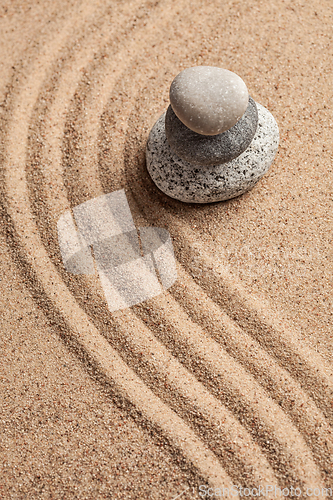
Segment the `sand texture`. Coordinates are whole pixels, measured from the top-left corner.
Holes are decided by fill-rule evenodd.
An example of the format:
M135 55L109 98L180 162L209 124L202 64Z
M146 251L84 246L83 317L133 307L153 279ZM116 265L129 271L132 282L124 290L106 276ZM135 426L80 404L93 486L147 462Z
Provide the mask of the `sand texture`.
M257 488L267 485L278 488L298 488L304 499L317 487L321 498L331 497L323 488L333 488L333 334L332 319L333 223L332 111L333 3L329 0L179 1L3 0L0 7L0 158L1 162L0 291L1 334L0 361L0 499L13 499L188 499L199 498L200 484L212 488ZM145 166L145 150L150 128L167 108L170 82L183 68L197 65L220 66L238 74L245 82L252 98L270 111L279 125L280 147L271 168L249 193L225 202L204 205L179 203L160 192L151 180ZM170 231L177 263L178 279L172 287L148 301L114 313L109 312L98 276L71 275L63 266L57 238L57 223L63 212L95 197L124 188L136 226L157 226ZM270 492L265 499L281 498Z

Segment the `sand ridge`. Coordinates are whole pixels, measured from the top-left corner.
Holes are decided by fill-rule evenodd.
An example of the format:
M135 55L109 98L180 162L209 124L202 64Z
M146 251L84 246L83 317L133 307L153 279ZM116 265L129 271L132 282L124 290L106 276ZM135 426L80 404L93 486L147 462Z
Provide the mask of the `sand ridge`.
M325 12L315 1L305 5L287 2L218 5L206 2L179 6L173 0L160 2L100 3L83 2L68 7L72 14L55 16L46 35L36 32L42 41L41 46L28 46L6 91L3 142L3 198L12 257L41 310L62 339L68 339L79 365L96 375L99 385L109 387L116 401L126 401L125 408L140 428L150 432L152 450L157 439L164 442L172 461L181 456L185 464L178 471L185 482L175 493L164 481L151 490L151 498L172 498L188 487L182 498L198 497L197 485L258 487L263 484L287 487L311 488L331 487L333 446L330 424L332 419L331 312L327 305L331 299L330 212L332 206L327 195L332 182L327 145L327 77L331 54L328 48L321 58L309 56L309 44L324 47L332 35L330 25L333 8L328 4ZM197 64L226 66L244 78L253 97L271 110L281 127L281 149L271 170L253 191L238 199L205 207L179 204L158 192L145 170L144 147L151 126L168 104L168 84L183 67ZM100 285L96 277L70 276L63 268L57 242L56 223L62 212L93 197L124 187L137 225L154 225L167 228L172 236L178 263L179 281L166 293L131 309L111 314L107 309ZM319 242L324 269L313 256L303 275L292 276L299 264L292 261L286 272L292 291L314 280L317 291L305 290L319 304L320 315L307 323L295 319L295 306L281 277L260 268L250 254L239 256L238 264L227 252L228 245L236 249L246 240L250 248L261 237L261 248L284 244L286 253L305 243L301 231L295 233L297 219L306 234L306 246L314 257ZM300 73L306 63L316 70L304 77L303 100L308 103L311 120L303 124L299 97ZM78 493L71 489L68 498L108 498L109 492L96 486L94 492L78 481ZM290 222L275 217L289 195L293 200ZM117 491L118 498L146 498L148 486L141 492L129 488ZM62 498L68 481L64 475L63 484L45 491L43 498ZM304 162L304 149L298 138L302 132L306 138L319 137ZM318 200L309 213L302 212L304 181L310 200ZM20 498L32 489L31 483L11 490L13 498ZM305 163L301 172L291 185L287 182L300 161ZM297 19L300 44L295 47L293 25ZM298 303L299 311L307 311L308 298ZM319 332L311 334L317 317ZM132 442L130 433L123 442ZM230 34L227 40L221 26Z

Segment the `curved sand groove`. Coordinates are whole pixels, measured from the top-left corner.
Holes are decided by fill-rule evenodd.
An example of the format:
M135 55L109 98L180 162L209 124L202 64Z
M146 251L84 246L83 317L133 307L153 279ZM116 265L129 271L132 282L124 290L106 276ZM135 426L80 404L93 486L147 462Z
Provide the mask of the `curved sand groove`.
M92 123L96 122L96 116L93 120L93 114L95 110L98 114L102 114L104 102L106 104L108 95L112 88L113 81L110 78L111 74L106 72L105 77L95 89L89 94L88 105L85 100L84 110L87 113L85 122L90 125L86 130L80 120L80 127L77 132L77 135L81 136L83 144L88 143L84 139L85 135L91 140L93 130ZM293 475L306 478L312 484L317 484L319 480L318 474L312 480L312 471L316 470L315 464L309 456L309 452L304 445L303 439L292 429L290 434L294 436L294 441L292 448L294 455L293 459L291 456L284 462L289 463L288 468L292 469ZM286 419L278 407L272 409L270 400L266 397L268 409L263 405L264 410L261 412L264 418L259 422L264 425L266 412L271 409L272 415L281 413L281 421L274 425L279 429L272 428L272 422L264 426L262 433L266 432L272 435L277 434L278 447L290 454L289 449L293 441L293 437L288 441L283 435L282 429L292 428L292 425ZM89 151L92 158L85 166L85 174L88 179L95 179L93 188L81 179L81 186L84 192L89 191L91 198L101 193L101 187L96 185L97 172L94 166L97 162L93 160L93 156L94 148L90 146ZM303 449L304 460L308 463L305 474L299 456ZM256 400L253 396L252 400L247 401L247 405ZM275 454L278 456L277 450L272 450L271 455ZM129 106L130 107L131 101L135 99L135 93L134 91ZM84 151L84 157L86 161L88 151ZM98 105L93 105L97 99L98 94ZM255 406L258 410L260 407L256 402ZM91 144L98 143L95 139ZM260 403L263 404L263 394ZM195 340L200 343L200 338ZM160 312L163 308L159 308ZM230 392L232 386L231 382Z
M202 264L202 274L199 279L195 279L211 298L223 308L228 314L243 330L249 330L264 349L296 379L314 400L326 417L332 421L333 411L331 403L333 396L333 375L331 366L322 356L313 349L288 325L279 318L272 314L268 305L252 296L250 297L241 284L234 285L235 279L230 276L223 266L205 252L201 244L196 241L188 250L192 253L196 266ZM314 386L319 390L313 391Z
M125 324L129 321L132 326L129 328L133 328L132 322L142 328L142 324L137 322L139 321L134 317L133 319L132 315L129 315L129 320L128 317L124 316L124 318L118 318L118 323L124 327L127 334L127 330L128 330L125 326ZM59 211L63 205L64 202L64 204L68 204L68 199L67 202L64 196L61 202L62 203L55 202L53 205L51 202L52 196L46 196L47 202L51 204L52 210L52 215L57 213L57 211ZM58 106L59 109L62 108L62 103L58 101L58 93L57 95L57 100L55 104L55 109ZM56 150L60 151L60 147L59 149L57 145L55 142L53 150L55 154L59 156L59 154ZM64 295L62 294L63 290L63 288L59 289L62 298L67 300L70 295ZM46 293L48 294L52 292L52 289L54 294L54 289L50 285L47 289L45 288ZM55 184L58 189L60 189L60 191L58 191L59 195L63 194L61 192L60 184L57 179L55 183ZM19 235L22 236L26 236L29 231L29 227L27 230L27 233L24 233L19 227ZM188 307L186 312L189 312L190 316L193 315L193 309L192 312L190 307ZM93 191L94 193L96 188L99 189L98 185L98 181L92 189L92 193ZM150 355L147 351L147 363L153 361L150 359ZM149 331L147 331L147 340L150 342L151 337L149 336L151 335ZM155 347L158 351L158 354L160 351L160 345L157 343ZM186 394L185 393L186 390L184 385L182 389L184 394L184 398L186 398ZM34 249L31 245L29 248L29 242L28 245L29 249L30 247L31 252L37 253L39 252L34 252ZM132 373L130 369L126 373L127 375L132 376ZM62 125L58 125L58 129L61 133L62 131ZM79 293L79 290L76 290L74 286L73 291L75 296L76 294L75 292ZM44 235L42 232L41 237L49 236L49 234L47 235L44 230ZM123 389L126 397L130 391L130 390L126 392L126 389ZM212 399L211 399L213 406L216 404L216 400ZM52 273L49 276L50 279L55 280ZM78 311L74 305L71 306L72 307L73 306L73 311L76 312ZM170 426L166 425L167 432L170 431ZM105 345L103 343L103 345L99 343L98 345L100 349L101 348ZM31 231L33 228L35 231L35 226L31 225L30 227ZM96 116L93 116L93 112L91 116L98 122L98 117L97 120L96 120ZM40 256L41 255L45 257L46 253L45 252L45 256L42 251L39 255ZM39 279L40 277L40 272L42 268L40 268L37 270L39 273ZM257 371L256 373L257 368L255 368L254 373L256 377L257 375ZM167 399L169 391L166 391L166 395L165 393L166 399ZM61 281L56 281L56 286L58 286ZM160 363L157 367L157 371L160 370ZM90 147L94 148L94 140L93 138L93 143ZM48 265L48 261L46 260L44 261L45 265ZM87 184L86 179L82 184L84 185ZM20 200L26 202L28 198L27 197L25 201L23 198ZM119 361L121 363L117 357L116 361L116 365ZM264 386L264 381L260 379L260 381ZM321 419L321 416L319 412L317 416ZM188 458L191 454L191 452L190 451L187 455ZM166 315L166 322L170 320L169 319ZM231 321L227 316L227 318L231 324L232 323L232 319ZM270 357L266 355L268 360L272 360L271 359ZM105 358L104 361L102 359L101 363L103 366L103 362L105 362ZM139 385L135 388L141 388L141 385ZM178 426L178 430L181 429L181 422L179 428ZM82 62L84 62L84 58L82 55ZM215 305L214 302L211 302L212 306ZM92 137L97 137L94 131L94 136ZM94 154L90 157L94 159ZM85 337L84 341L86 341L88 337ZM27 259L28 261L32 262L31 259ZM82 176L83 178L84 171L83 169ZM186 309L186 303L183 308ZM115 351L112 351L112 357ZM70 78L68 78L68 83L71 83L69 82ZM63 89L65 89L65 85L63 85ZM128 110L130 110L130 106L129 104ZM46 171L45 175L47 176L48 174ZM55 300L59 300L58 296ZM237 451L237 447L235 447L236 453ZM29 205L25 205L24 208L25 208ZM212 333L211 330L207 330L211 333ZM164 354L167 354L167 351L165 351ZM219 412L219 408L218 407L217 413ZM323 421L323 420L320 420L320 424ZM149 220L150 216L146 218ZM187 322L187 320L184 316L184 320L186 320ZM89 350L87 347L87 352L89 352ZM260 374L260 370L258 370L259 375ZM112 87L110 83L110 90L111 88ZM185 427L186 432L187 432L187 428ZM175 304L175 307L177 307L177 304ZM265 355L264 351L262 355ZM190 381L190 384L192 384L192 381ZM313 406L314 410L315 410L314 404ZM297 415L297 413L296 412L295 419ZM214 461L214 457L212 457L213 461ZM269 477L269 473L268 471L268 476L266 477ZM215 480L215 484L219 484L216 482ZM91 150L90 148L89 153L89 155ZM51 176L49 179L52 180ZM236 354L234 357L237 358ZM161 370L159 373L162 374ZM34 269L35 269L33 265L32 267ZM178 390L182 390L180 389L178 387ZM221 310L218 308L220 311L221 314ZM79 313L82 314L82 311ZM96 330L93 331L96 333ZM37 102L38 98L36 98ZM51 174L54 172L50 172ZM46 280L46 276L44 276L45 278ZM177 390L176 386L175 390ZM202 394L206 394L204 393L202 392ZM97 116L99 116L98 113ZM95 126L91 127L94 128L94 127ZM56 273L55 276L57 276ZM57 307L54 308L57 309ZM233 360L229 361L232 362L232 361ZM123 365L120 366L123 367ZM169 381L172 382L172 381L173 380ZM146 417L149 418L149 417L150 416ZM232 422L232 420L229 421ZM240 452L239 449L238 452ZM197 457L198 456L194 457L197 458ZM84 125L83 128L84 130ZM31 239L30 242L31 244ZM99 336L98 339L99 341ZM137 358L132 358L135 359ZM118 367L119 368L120 364ZM119 376L119 371L118 374ZM140 378L139 381L140 383ZM141 402L139 405L140 406ZM243 429L242 432L243 434ZM202 454L201 457L202 459ZM215 463L216 466L216 461Z
M62 143L64 130L70 102L78 88L78 84L82 79L87 63L91 63L95 54L97 41L101 35L105 36L105 44L100 52L105 53L105 48L121 32L122 26L121 21L127 21L126 17L117 12L117 23L118 31L107 39L109 29L106 21L100 24L98 31L82 37L80 49L73 54L69 51L68 60L62 56L61 63L64 68L61 73L57 64L57 77L51 70L51 77L44 82L37 98L34 113L39 118L36 119L37 127L33 118L30 128L35 129L28 135L31 137L35 136L32 149L34 153L38 152L37 160L31 159L32 165L30 175L37 191L43 194L42 199L39 195L34 201L36 216L46 212L54 231L55 238L53 240L57 248L57 239L56 224L61 214L71 206L65 197L62 205L57 200L63 196L64 188L61 174L56 166L61 165L63 158ZM50 101L47 111L38 109L38 103L45 102ZM124 8L125 14L128 10L134 17L133 4ZM89 187L94 182L94 178L89 178ZM42 160L42 165L37 172L36 167ZM50 97L49 91L52 87L53 92ZM55 134L55 130L59 130L59 135ZM46 211L43 205L47 204Z
M41 284L47 296L53 302L55 310L61 315L78 345L82 347L87 355L98 367L108 380L113 381L121 394L135 405L138 410L164 434L209 483L217 487L222 485L230 487L231 482L214 455L202 443L191 430L169 407L162 403L121 359L117 353L92 325L86 315L77 304L60 279L43 246L29 208L27 186L25 176L25 151L27 142L29 118L38 95L39 86L35 83L43 81L48 66L47 62L51 55L55 56L59 45L53 44L39 59L39 69L34 67L27 80L25 88L17 97L12 107L12 119L8 128L7 159L5 166L5 177L7 193L8 212L13 223L23 257ZM10 137L15 138L11 144ZM63 38L68 34L65 30Z
M322 413L297 382L268 355L253 338L247 334L225 313L216 305L183 269L179 268L178 272L179 280L170 291L173 296L182 306L192 320L208 332L210 336L223 345L224 349L253 375L257 381L290 417L301 433L304 439L314 454L315 459L320 466L329 476L333 478L333 438L330 426Z
M103 96L106 105L106 98L108 97L108 93L112 88L111 82L109 81L107 76L100 85L103 91L101 96L99 85L90 93L99 95L99 104L96 109L99 110L99 114L101 114L103 110ZM93 118L96 106L92 105L85 105L85 110L87 110L87 118L85 119L86 123L91 125L85 130L80 128L80 134L84 136L86 135L90 141L94 128L91 124L93 123ZM96 165L96 158L94 162L94 148L90 148L90 156L92 157L88 163L90 165L85 170L86 175L90 179L96 179L96 168L92 165ZM91 196L99 194L101 190L98 188L97 193L90 189ZM94 104L95 99L89 94L89 102ZM298 449L298 453L302 446L296 445L294 450ZM84 185L84 189L86 192L89 188L88 185ZM315 468L312 462L308 470ZM295 453L296 458L295 462L296 464L298 456ZM95 137L98 135L95 132ZM95 144L98 141L95 139ZM135 95L131 97L134 99ZM96 115L94 119L96 122ZM86 160L86 154L85 157Z
M249 331L258 343L285 369L295 378L315 401L328 419L332 422L333 410L331 403L333 396L333 373L330 364L318 353L305 343L293 328L279 317L272 313L268 303L249 295L240 281L227 270L226 263L222 262L223 256L221 249L217 249L211 240L209 249L207 240L203 243L199 241L196 233L178 218L172 207L165 208L165 198L158 193L156 188L150 188L151 182L146 171L143 156L138 160L133 156L136 149L144 149L145 140L141 137L140 144L135 149L131 143L125 156L125 161L133 163L137 167L132 169L126 183L132 188L132 194L140 210L151 223L161 224L161 220L168 227L172 236L178 243L181 253L177 254L178 259L182 261L186 257L186 270L205 291L208 296L215 302L242 328ZM129 116L129 123L138 121ZM145 199L150 199L149 208L145 203ZM150 209L152 202L156 206L154 211ZM314 386L318 388L317 392L312 391ZM135 136L130 129L128 135ZM135 190L135 186L139 186L139 190ZM200 276L196 275L199 268Z
M118 327L120 338L124 344L119 346L119 351L137 352L133 364L137 368L141 361L141 376L143 376L143 370L148 366L151 373L158 377L158 383L155 383L155 390L161 393L164 383L172 387L171 396L169 391L169 400L178 401L175 397L177 393L185 401L184 415L190 417L192 413L201 415L210 429L210 433L217 434L218 444L221 451L225 451L225 457L235 456L233 463L238 460L240 464L240 468L246 476L247 481L254 476L255 485L264 479L270 484L276 484L275 479L269 471L269 465L263 457L259 448L249 438L247 434L225 408L216 401L208 392L204 390L194 377L189 375L187 371L173 359L169 352L159 344L142 323L133 315L128 312L122 321L120 316L116 317L116 323ZM54 175L58 183L58 198L61 206L67 203L59 184L61 177ZM110 338L115 345L115 333L110 333ZM53 163L52 173L57 173ZM210 442L214 441L210 434ZM170 376L170 372L177 375ZM223 421L223 428L219 425ZM46 176L47 169L43 170ZM160 358L159 363L155 362Z
M131 96L125 104L121 102L121 114L118 118L125 131L127 127L126 118L132 109L135 96L146 83L148 78L156 73L151 69L146 71L147 61L141 61L140 52L142 51L141 44L149 47L154 45L158 39L156 32L156 25L162 18L164 23L174 15L175 2L171 0L162 4L155 9L154 15L149 17L149 23L135 34L127 45L115 55L113 59L98 76L98 84L90 89L84 102L84 114L80 115L82 142L85 146L84 163L87 168L81 170L80 182L84 183L85 191L90 193L90 196L97 196L97 192L101 194L98 172L98 164L99 146L98 137L100 133L101 117L109 101L111 92L122 77L125 71L129 69L130 63L125 57L129 52L131 60L138 59L137 64L131 71L131 80L135 82L135 87L131 89ZM125 139L125 134L118 137L112 136L113 147L116 142L120 149ZM149 29L155 22L154 31ZM94 72L90 77L94 78Z
M167 401L171 407L182 415L184 420L189 422L219 457L228 474L238 481L255 486L265 483L270 484L277 484L268 462L259 446L251 439L249 434L227 409L177 360L163 344L159 342L143 322L133 314L127 313L117 315L116 322L118 328L107 335L111 343L117 343L119 351L130 366L133 365L141 376L163 400ZM309 485L319 484L320 479L315 473L315 465L311 460L311 464L302 463L310 479ZM231 468L237 464L236 471Z
M215 399L185 370L179 365L161 345L157 343L144 326L134 317L130 331L134 338L128 337L127 324L123 327L119 318L118 325L122 326L121 337L127 341L127 349L136 350L141 353L145 348L142 344L143 338L149 336L145 343L149 350L149 354L144 362L148 365L152 363L151 370L156 373L159 369L159 378L162 383L165 381L174 386L174 392L182 395L183 400L187 400L185 411L188 415L196 407L198 413L205 415L205 408L209 403L211 408L208 412L208 421L212 434L220 421L224 421L223 428L217 432L226 444L220 443L220 447L225 450L226 456L232 452L235 457L240 456L241 468L247 470L254 469L252 474L256 485L264 478L271 484L275 484L274 476L269 472L269 465L263 457L258 447L252 443L247 434L241 427ZM53 183L56 184L57 202L52 202L53 198L45 190L43 198L48 204L48 212L54 217L62 212L68 203L62 188L61 166L59 155L59 136L50 139L45 129L44 138L48 153L49 161L43 161L43 174L47 185L53 178ZM58 89L59 95L50 109L48 115L57 117L61 110L57 108L60 101L61 108L66 110L71 96L68 87L74 91L76 87L73 72L79 75L80 67L71 70L60 83ZM155 367L157 356L163 354L165 359L174 362L173 372L178 373L177 377L172 379L169 374L170 366L165 368L166 363L161 362ZM65 115L63 111L61 120L57 122L61 131ZM155 360L151 356L151 350L155 347ZM189 397L189 389L192 389L192 398ZM183 377L178 380L178 375L182 373ZM199 394L203 394L199 402ZM134 365L139 363L137 358ZM139 342L139 347L135 344ZM238 440L240 435L242 440Z
M307 444L287 415L282 410L266 393L255 378L251 375L213 339L208 335L194 322L190 318L171 294L153 299L150 306L139 306L143 311L140 316L170 350L182 360L183 364L229 408L246 426L250 430L254 431L259 444L264 448L270 461L276 470L282 470L305 484L314 485L320 483L320 475Z
M289 455L285 462L289 464L286 467L290 470L294 477L301 477L305 482L310 481L309 484L318 484L319 478L318 474L313 477L312 472L316 470L314 462L310 459L308 451L304 447L303 440L292 430L291 435L295 437L286 442L282 432L278 430L276 436L278 444L284 451L284 455ZM87 140L83 141L86 135L89 139L89 147L94 128L91 124L96 123L96 117L93 119L93 112L96 111L102 114L104 106L114 83L111 71L106 71L103 79L99 83L92 97L89 93L89 99L90 107L84 100L84 108L86 115L85 123L90 125L87 130L82 127L82 124L80 120L81 128L77 131L77 135L83 137L82 142L87 145ZM98 196L101 192L101 187L96 184L96 171L93 166L97 161L88 161L85 165L85 174L88 179L94 179L94 184L90 185L81 179L81 187L85 193L89 191L91 197ZM288 428L292 426L286 420L281 411L281 430L283 426ZM272 422L262 431L272 434L276 434L275 429L272 429ZM86 162L88 152L92 157L94 148L90 147L87 151L84 149L84 158ZM303 451L304 461L309 464L304 467L304 463L301 463L299 456ZM163 364L159 368L162 380L165 376L161 370ZM291 453L289 450L290 444L294 440ZM256 399L246 401L248 405ZM132 324L131 330L136 330L139 326L135 328ZM91 105L97 101L98 94L98 105ZM135 99L135 92L131 99ZM126 330L122 333L126 337ZM295 456L291 457L293 452L295 452ZM145 363L150 363L148 358ZM265 399L269 402L268 407L271 405L267 398ZM255 405L258 411L259 405ZM201 342L200 338L195 341ZM153 371L158 370L155 366ZM96 143L92 140L92 145ZM151 337L150 342L154 342ZM260 423L265 423L263 419ZM258 454L258 449L255 453L253 449L254 453ZM264 415L267 410L265 407ZM186 375L184 371L184 379Z
M289 414L304 436L307 443L315 454L317 462L328 477L332 477L332 437L331 430L325 419L331 416L331 399L330 395L331 379L330 374L331 368L324 359L300 340L298 346L294 343L290 329L277 328L284 342L287 331L288 351L275 333L277 329L274 324L273 337L270 345L272 330L266 339L259 327L264 323L263 331L267 333L265 322L270 313L265 308L260 317L258 311L262 310L262 306L259 302L256 310L256 302L249 298L240 283L235 289L235 281L221 265L219 280L214 273L214 259L205 257L206 251L197 241L197 237L191 229L172 218L172 223L169 214L165 214L163 222L173 235L174 239L179 240L183 256L186 252L187 258L193 251L188 243L201 249L195 253L192 263L194 270L194 282L198 284L195 289L204 291L211 300L212 311L218 311L226 317L229 324L235 323L236 328L240 329L242 337L247 330L251 333L258 331L262 334L254 336L249 344L258 343L261 352L266 353L264 363L267 365L257 372L257 367L252 371L259 382L270 391L279 402L283 401L287 392L291 395L285 403ZM269 377L272 373L270 369L271 364L276 362L280 371L272 378L273 384L278 378L279 384L270 386ZM149 220L154 221L153 212L147 213L141 202L144 197L135 196L136 201ZM157 223L161 224L161 212L165 211L164 207L159 203L156 212L160 215ZM243 362L249 366L249 353L244 352ZM244 297L247 302L251 304L251 308L244 308ZM298 394L307 393L305 397L298 399ZM304 420L305 413L310 415L309 419ZM238 321L240 313L243 318L243 322ZM259 351L255 350L254 359L258 356ZM200 272L200 278L196 277L198 268ZM318 386L318 391L313 392L313 387ZM192 312L196 310L198 306L194 305ZM184 234L188 235L188 239L184 240ZM213 313L208 313L211 321ZM285 372L286 368L289 373L286 378ZM233 351L232 356L239 357ZM254 320L258 314L257 324ZM296 364L297 369L292 370ZM228 338L225 343L230 343ZM320 410L325 414L324 418ZM305 366L307 370L302 371ZM219 297L220 292L223 298ZM280 375L281 370L284 375Z
M283 414L278 408L270 408L271 404L269 403L267 409L264 404L263 417L270 410L272 411L272 415L280 413L281 422L277 423L276 427L280 428L280 433L278 428L276 437L276 429L272 428L272 422L268 425L264 425L263 433L266 432L275 437L272 439L277 438L278 446L280 446L284 455L289 455L287 459L285 458L286 467L294 477L302 477L306 483L311 485L320 483L318 472L316 475L316 466L309 456L309 452L304 445L302 438L295 433L290 424L286 419ZM160 362L159 366L153 366L149 369L154 373L158 373L161 380L166 379L165 374L162 370L163 366L163 362ZM84 191L89 189L92 197L99 195L102 189L98 186L97 193L90 187L82 184ZM131 327L130 326L131 331L136 332L139 330L141 325L132 319L130 323ZM94 178L96 173L93 168L86 167L85 170L89 179ZM126 345L125 343L122 347L133 351L136 347L133 343L133 339L130 339ZM287 441L283 435L282 428L291 430L290 435L295 436ZM148 341L147 339L146 348L152 348L152 344L147 342L155 342L152 336ZM194 348L202 342L202 338L195 338ZM150 355L146 355L144 359L147 364L151 363ZM137 342L143 336L142 331L139 336L138 332L135 334ZM127 338L126 329L123 329L121 336L125 339ZM142 355L143 348L141 344L136 350ZM156 354L161 348L156 346L154 355L156 360ZM260 424L266 423L264 417L261 421L259 416ZM247 405L256 400L253 396L252 401L248 400ZM163 306L158 309L162 316ZM259 410L258 400L254 406ZM80 135L84 135L84 131L80 128ZM231 378L230 381L230 386L234 385ZM177 391L177 386L175 386L173 391ZM172 386L172 381L167 382ZM290 446L292 446L292 451L289 451ZM236 375L236 369L232 375ZM256 389L260 391L260 387L256 387ZM305 464L301 462L303 457ZM219 351L216 356L221 354ZM259 403L263 404L262 399ZM202 412L203 407L199 410ZM93 165L92 161L89 165ZM177 310L177 314L181 315ZM186 375L184 371L184 379ZM178 335L181 332L177 331ZM268 398L265 399L269 402ZM180 371L179 367L177 371Z
M80 129L80 133L84 136L87 135L90 139L93 132L93 127L87 125L93 123L93 118L96 108L93 104L95 101L96 97L89 95L89 99L88 104L85 108L87 111L86 125L86 129ZM107 77L104 82L103 79L101 85L103 91L101 96L99 85L94 89L92 89L91 93L99 96L99 106L97 106L97 113L102 114L103 109L103 105L106 105L108 96L108 92L111 91L111 85L107 86ZM90 148L90 160L88 166L85 170L86 174L90 178L96 179L97 176L96 170L97 160L95 156L94 158L94 153L96 157L96 146L95 148ZM135 89L133 89L134 96L131 92L132 98L128 106L130 108L131 101L135 98ZM318 446L317 440L314 444L314 447ZM96 193L92 192L91 193L92 196L96 195ZM88 189L88 185L86 185L84 189ZM95 144L97 144L97 140L95 138ZM295 457L297 457L297 452L295 452ZM97 135L95 131L95 136L97 139ZM297 450L297 445L294 449ZM326 452L325 454L327 457L328 455ZM96 192L99 193L100 189ZM137 81L134 77L133 74L133 78Z
M80 67L76 68L67 74L65 78L63 78L58 89L57 94L58 97L54 104L49 113L52 116L57 116L59 112L63 109L67 109L66 101L63 101L66 97L68 101L72 93L68 91L69 87L75 89L76 85L75 75L78 75L81 68L81 63ZM45 142L50 142L51 152L52 154L52 148L54 151L54 156L51 154L50 156L52 160L52 170L47 180L51 180L52 176L54 178L56 177L57 169L53 166L59 162L54 162L56 154L60 154L56 152L61 148L54 147L59 140L56 136L56 140L47 141ZM100 83L102 87L105 92L109 92L111 86L104 88L106 84L110 75L111 74L106 73L105 80ZM83 60L82 55L76 62L78 66L82 58ZM44 169L44 174L47 175L48 169ZM104 91L102 95L99 102L103 102L102 98L104 94ZM58 189L58 197L60 196L61 190ZM92 116L90 121L89 119L87 123L92 123ZM89 175L89 179L93 179L93 175ZM57 109L57 104L57 103L61 103L58 105L61 109ZM89 168L85 170L90 174ZM98 192L94 195L100 194L100 189ZM47 199L47 192L45 192L45 196ZM52 206L47 208L50 208L52 212ZM85 111L87 108L85 105ZM57 184L59 188L59 183L57 183ZM311 468L314 466L311 464ZM59 127L62 129L62 126Z

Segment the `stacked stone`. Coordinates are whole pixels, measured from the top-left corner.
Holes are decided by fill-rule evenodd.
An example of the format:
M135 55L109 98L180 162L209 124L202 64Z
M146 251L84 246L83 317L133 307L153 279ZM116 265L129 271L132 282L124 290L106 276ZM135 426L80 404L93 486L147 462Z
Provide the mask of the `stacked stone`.
M170 106L155 124L150 133L146 150L147 168L153 180L159 189L171 197L184 202L206 203L226 200L242 194L252 188L266 172L274 159L278 147L279 137L278 126L270 112L251 98L244 82L239 76L225 69L206 66L199 66L183 70L173 81L170 88Z

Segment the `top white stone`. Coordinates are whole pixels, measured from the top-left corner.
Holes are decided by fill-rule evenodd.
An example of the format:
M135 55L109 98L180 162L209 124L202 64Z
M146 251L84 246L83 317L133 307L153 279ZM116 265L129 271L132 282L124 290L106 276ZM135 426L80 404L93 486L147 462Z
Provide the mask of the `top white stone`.
M216 67L206 66L196 66L184 70L176 76L171 85L170 90L170 102L173 109L178 118L189 128L195 132L204 135L216 135L226 131L235 125L245 112L248 106L249 96L246 85L242 79L234 73L228 70Z

